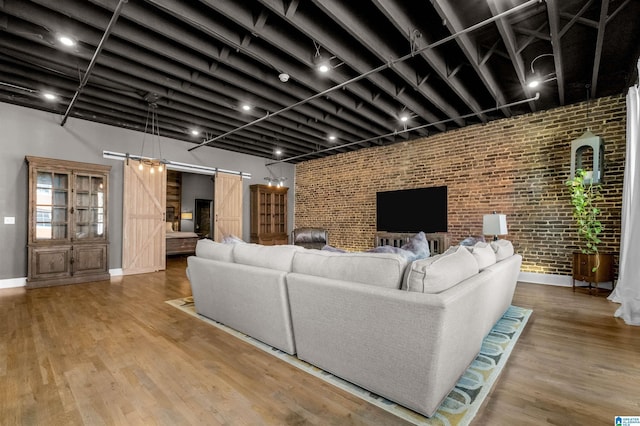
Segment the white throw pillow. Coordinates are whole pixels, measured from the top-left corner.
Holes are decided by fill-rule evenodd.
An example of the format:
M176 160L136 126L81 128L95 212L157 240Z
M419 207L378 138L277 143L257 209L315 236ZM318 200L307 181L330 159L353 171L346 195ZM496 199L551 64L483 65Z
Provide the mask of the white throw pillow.
M233 248L233 256L236 263L289 272L291 271L294 253L305 249L301 246L289 245L278 245L268 246L256 244L224 244L225 246Z
M478 264L479 270L481 271L487 267L492 265L496 263L496 254L494 250L490 244L485 242L479 242L471 247L467 247L470 251L474 257Z
M406 290L427 293L439 293L448 289L479 272L478 265L473 255L463 246L453 246L442 254L429 258L415 261L407 268L410 268L406 278Z
M165 224L166 228L166 232L169 233L174 232L173 225L173 223L171 222L166 222Z
M402 282L407 263L407 259L399 254L387 253L338 253L325 250L305 250L295 254L292 271L298 273L338 280L358 282L375 286L399 289Z
M207 239L201 239L197 241L196 248L196 256L208 259L229 262L234 262L233 251L234 245L223 244Z
M491 244L496 256L496 261L500 261L505 259L513 255L514 255L514 250L513 246L511 242L507 240L499 239L501 240L492 241Z

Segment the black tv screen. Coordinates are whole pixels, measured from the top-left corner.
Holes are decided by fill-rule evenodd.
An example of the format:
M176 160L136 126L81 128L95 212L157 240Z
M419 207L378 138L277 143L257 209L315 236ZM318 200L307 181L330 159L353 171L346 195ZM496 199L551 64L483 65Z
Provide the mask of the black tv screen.
M447 232L447 186L379 192L376 197L377 231L398 232L418 232L422 231L426 233Z

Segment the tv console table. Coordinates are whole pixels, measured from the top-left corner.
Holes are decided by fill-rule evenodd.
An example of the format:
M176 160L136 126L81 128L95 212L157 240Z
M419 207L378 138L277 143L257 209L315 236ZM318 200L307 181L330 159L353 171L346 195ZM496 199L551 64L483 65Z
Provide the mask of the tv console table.
M375 247L386 245L396 247L400 247L409 241L416 233L377 232L375 234ZM429 247L431 255L441 254L449 248L451 244L450 241L450 234L442 232L440 233L425 233L426 237L429 243Z

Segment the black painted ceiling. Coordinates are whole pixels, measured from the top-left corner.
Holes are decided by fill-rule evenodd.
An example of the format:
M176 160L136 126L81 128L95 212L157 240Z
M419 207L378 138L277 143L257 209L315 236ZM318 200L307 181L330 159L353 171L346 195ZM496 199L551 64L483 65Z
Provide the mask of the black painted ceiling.
M293 163L374 145L403 141L464 126L624 92L637 79L636 64L640 50L640 0L381 0L359 1L319 0L81 0L0 0L0 101L59 113L62 125L71 116L144 132L150 109L157 112L160 135L193 142L195 150L211 146L273 159L278 157ZM534 90L526 86L533 74L532 69L549 80ZM78 43L72 47L61 46L56 36L66 34ZM323 75L316 70L317 63L329 59L331 70ZM59 97L49 102L41 96L48 90ZM287 83L279 79L281 72L290 75ZM192 128L202 131L197 137L190 133ZM244 103L253 109L244 112Z

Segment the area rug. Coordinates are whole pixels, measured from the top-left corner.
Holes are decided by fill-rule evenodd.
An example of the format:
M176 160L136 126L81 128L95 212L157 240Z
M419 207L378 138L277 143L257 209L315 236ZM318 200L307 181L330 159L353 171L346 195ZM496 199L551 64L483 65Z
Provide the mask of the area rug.
M511 306L483 341L481 351L433 416L429 418L372 393L286 353L217 322L196 313L192 297L170 300L165 303L218 328L310 374L344 390L401 418L416 425L439 425L443 426L468 425L479 409L506 363L532 312L532 310Z

